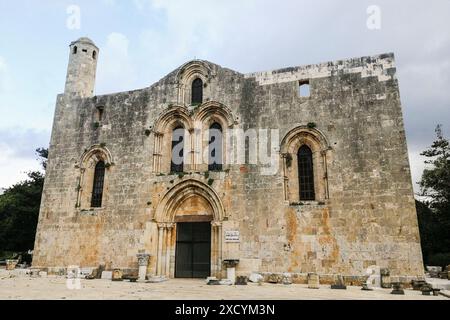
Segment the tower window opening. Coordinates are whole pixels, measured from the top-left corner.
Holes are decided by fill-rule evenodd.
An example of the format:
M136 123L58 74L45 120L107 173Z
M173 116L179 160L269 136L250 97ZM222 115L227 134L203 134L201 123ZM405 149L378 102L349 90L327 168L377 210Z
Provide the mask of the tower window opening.
M299 92L299 96L305 98L310 97L310 85L309 80L304 80L306 81L300 81L299 84L299 89L298 87Z
M74 46L73 49L73 54L77 54L78 49L77 46Z
M96 51L94 49L93 54L92 56L94 60L96 59L96 55L97 55Z
M82 49L83 52L86 53L89 51L86 49Z

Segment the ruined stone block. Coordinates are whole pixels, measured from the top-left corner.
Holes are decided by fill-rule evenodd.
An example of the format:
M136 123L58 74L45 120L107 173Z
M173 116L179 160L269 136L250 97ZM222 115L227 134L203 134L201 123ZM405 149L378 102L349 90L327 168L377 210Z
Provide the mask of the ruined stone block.
M308 288L311 289L319 289L319 277L318 275L313 273L309 273L308 276Z

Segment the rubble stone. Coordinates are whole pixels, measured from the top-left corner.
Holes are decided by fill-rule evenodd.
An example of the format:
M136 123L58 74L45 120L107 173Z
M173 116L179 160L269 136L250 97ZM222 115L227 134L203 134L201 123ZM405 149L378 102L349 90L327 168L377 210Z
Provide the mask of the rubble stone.
M260 274L256 273L252 273L249 278L249 281L255 283L260 283L258 282L263 281L264 277Z
M319 289L319 276L317 274L313 273L309 273L308 276L308 288L311 289Z

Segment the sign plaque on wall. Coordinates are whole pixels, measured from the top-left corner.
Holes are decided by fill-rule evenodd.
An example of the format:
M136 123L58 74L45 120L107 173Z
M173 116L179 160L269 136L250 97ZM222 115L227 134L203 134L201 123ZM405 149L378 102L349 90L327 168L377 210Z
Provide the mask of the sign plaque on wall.
M230 243L239 243L240 241L240 232L238 231L225 231L225 242Z

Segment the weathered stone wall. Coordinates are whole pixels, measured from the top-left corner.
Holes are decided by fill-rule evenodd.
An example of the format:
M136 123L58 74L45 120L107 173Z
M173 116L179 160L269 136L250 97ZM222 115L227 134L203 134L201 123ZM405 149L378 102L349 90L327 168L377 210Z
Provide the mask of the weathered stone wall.
M418 228L394 58L392 54L244 75L201 60L188 63L147 89L89 98L74 98L63 95L58 96L47 172L35 249L34 265L39 267L94 266L104 262L110 268L137 268L136 255L140 249L151 253L149 273L156 274L163 259L168 274L173 276L176 232L176 225L160 225L175 222L163 208L170 192L186 203L186 211L193 212L197 204L205 216L210 209L218 230L213 242L213 255L218 260L230 258L241 259L237 273L247 273L251 271L334 274L362 276L369 265L388 267L393 275L408 276L422 276L423 271ZM294 201L286 194L296 190L294 180L282 169L287 165L280 155L280 167L276 175L261 175L261 167L257 165L226 165L223 172L205 173L205 166L193 165L184 175L171 175L155 165L155 156L167 161L155 148L155 142L164 132L154 132L166 110L179 109L174 117L183 112L194 119L202 110L202 106L186 106L189 82L197 73L201 73L205 83L205 103L217 102L232 113L233 121L228 128L280 129L280 146L283 138L296 128L314 125L327 145L320 155L324 163L317 181L322 196L313 202ZM82 196L91 192L87 168L83 168L83 154L89 154L93 147L110 153L106 176L103 208L91 209ZM176 189L184 184L205 192L202 200L188 200L188 189ZM308 98L298 96L298 82L306 79L310 80L311 94ZM240 243L225 243L223 235L226 230L240 230ZM103 121L98 121L98 106L104 107ZM210 207L202 201L216 198ZM184 209L176 208L174 215L180 214Z

